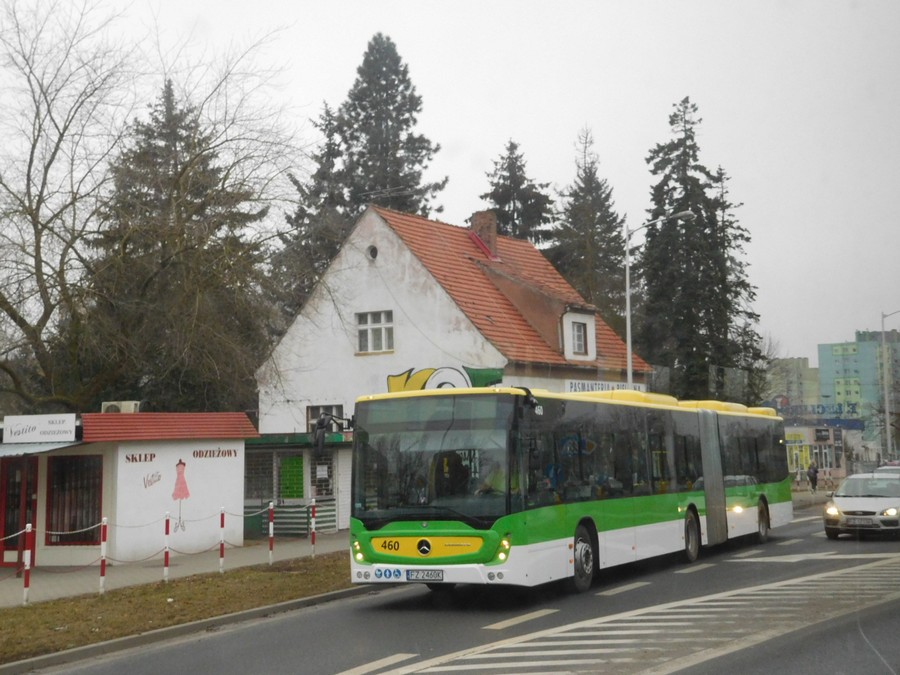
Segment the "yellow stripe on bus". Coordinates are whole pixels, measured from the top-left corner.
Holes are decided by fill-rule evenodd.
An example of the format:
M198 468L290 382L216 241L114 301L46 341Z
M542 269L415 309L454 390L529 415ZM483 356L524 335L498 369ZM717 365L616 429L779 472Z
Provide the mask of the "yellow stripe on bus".
M483 540L479 537L453 536L440 536L434 537L419 536L415 537L380 537L371 539L371 544L375 551L381 553L426 560L438 557L455 556L474 553L480 550ZM427 555L419 551L423 542L427 542L427 547L422 547L423 551L427 548Z

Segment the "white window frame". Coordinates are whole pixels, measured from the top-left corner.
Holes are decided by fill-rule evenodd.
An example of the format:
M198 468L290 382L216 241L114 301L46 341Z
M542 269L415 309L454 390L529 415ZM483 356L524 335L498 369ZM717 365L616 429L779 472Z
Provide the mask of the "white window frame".
M339 418L343 418L343 405L319 405L313 406L307 406L307 431L312 434L315 430L319 415L324 412ZM335 432L340 430L338 422L331 420L328 428L329 432Z
M393 333L393 314L392 309L372 312L362 312L356 314L357 326L357 353L365 354L393 352L394 348Z
M572 321L572 334L573 354L582 356L587 355L588 350L587 343L587 323L579 321Z
M583 312L567 311L562 318L562 327L561 345L566 359L574 361L592 361L597 358L596 343L596 319L595 315ZM583 351L576 351L575 332L575 324L583 324L585 329Z

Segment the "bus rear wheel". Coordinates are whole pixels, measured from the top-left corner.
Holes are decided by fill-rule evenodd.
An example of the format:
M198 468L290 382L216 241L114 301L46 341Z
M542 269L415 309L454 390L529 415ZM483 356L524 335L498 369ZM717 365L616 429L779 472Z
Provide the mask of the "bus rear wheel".
M699 556L701 539L699 521L696 512L692 509L688 509L685 517L684 528L684 555L687 562L692 563L696 561Z
M575 530L573 551L574 571L573 576L570 580L570 588L573 592L582 593L588 591L592 585L596 563L596 559L592 537L587 527L580 523Z

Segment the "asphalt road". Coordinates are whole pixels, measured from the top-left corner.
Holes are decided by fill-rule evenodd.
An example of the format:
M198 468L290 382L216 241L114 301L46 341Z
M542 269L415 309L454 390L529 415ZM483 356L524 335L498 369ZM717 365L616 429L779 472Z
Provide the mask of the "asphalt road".
M674 556L606 571L588 594L570 595L554 585L528 591L498 588L462 587L450 594L435 594L422 587L397 587L233 625L43 672L156 674L160 672L287 673L483 672L748 673L895 673L900 667L900 544L894 540L826 540L816 511L800 511L794 523L773 533L767 545L738 542L704 551L698 563L686 565Z

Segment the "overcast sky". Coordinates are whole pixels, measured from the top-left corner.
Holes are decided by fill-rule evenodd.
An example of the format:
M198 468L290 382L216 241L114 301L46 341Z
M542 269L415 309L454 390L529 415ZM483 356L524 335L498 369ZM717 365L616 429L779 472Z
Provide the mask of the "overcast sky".
M438 201L445 209L439 219L457 225L485 204L477 197L488 190L487 175L511 138L521 146L530 178L561 190L574 179L577 134L585 126L593 131L601 174L611 185L617 209L634 229L645 221L652 179L644 161L651 147L669 139L668 117L674 104L687 95L699 106L701 163L714 170L719 164L731 176L731 200L745 204L736 214L753 239L747 257L763 334L778 346L777 355L807 357L816 364L818 343L853 341L856 330L881 330L881 314L900 310L900 95L900 3L896 0L595 0L591 1L345 0L192 0L139 0L127 11L140 22L155 14L168 37L190 35L193 43L209 46L246 42L273 28L283 28L269 54L288 67L284 98L307 118L317 118L324 101L335 107L344 102L370 38L379 31L393 39L424 105L417 129L442 147L432 163L432 177L450 176L450 183ZM886 328L900 328L900 313L886 320Z

